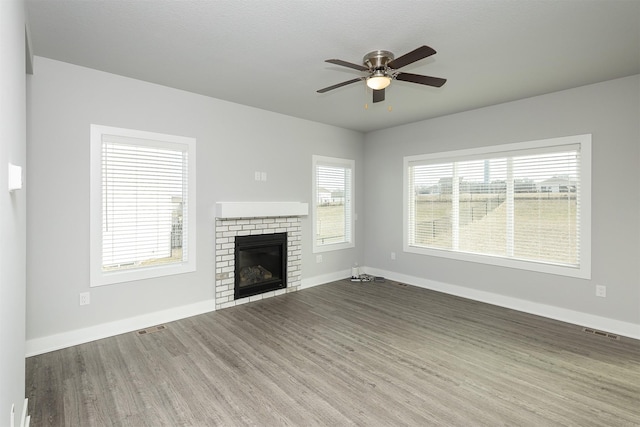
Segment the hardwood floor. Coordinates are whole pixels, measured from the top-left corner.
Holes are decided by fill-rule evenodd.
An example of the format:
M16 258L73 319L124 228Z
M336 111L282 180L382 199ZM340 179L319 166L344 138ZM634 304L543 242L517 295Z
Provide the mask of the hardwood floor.
M27 358L27 389L32 426L311 426L315 425L510 426L640 426L640 341L624 338L617 340L586 333L580 327L389 281L382 283L337 282L170 323L164 330L142 336L130 333Z

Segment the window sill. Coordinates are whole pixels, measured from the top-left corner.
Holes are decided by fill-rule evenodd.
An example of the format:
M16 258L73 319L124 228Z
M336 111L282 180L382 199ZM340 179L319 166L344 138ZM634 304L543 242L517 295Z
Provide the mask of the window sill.
M565 265L545 263L518 259L453 251L425 248L405 245L404 252L451 259L517 269L571 277L585 279L591 279L591 272L590 265L583 263L580 267Z

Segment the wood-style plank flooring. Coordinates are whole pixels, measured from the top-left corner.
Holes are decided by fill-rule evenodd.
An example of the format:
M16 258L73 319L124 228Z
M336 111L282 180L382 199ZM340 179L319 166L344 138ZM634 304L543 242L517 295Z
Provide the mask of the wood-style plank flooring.
M369 425L374 426L640 426L640 341L624 338L617 340L586 333L580 327L389 281L385 283L354 283L345 280L166 324L166 330L140 336L134 332L27 358L27 389L32 426L317 426Z

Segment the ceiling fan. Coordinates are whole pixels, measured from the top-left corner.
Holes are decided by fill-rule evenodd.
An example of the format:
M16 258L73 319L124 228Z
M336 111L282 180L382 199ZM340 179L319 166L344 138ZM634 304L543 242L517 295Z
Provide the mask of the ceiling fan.
M373 103L384 101L385 97L385 88L388 87L393 79L403 81L437 87L441 87L446 81L446 79L441 78L408 73L397 71L401 68L412 63L430 56L437 52L430 47L425 45L397 58L391 52L383 50L378 50L367 53L363 59L363 65L361 65L337 59L329 59L324 62L326 62L355 69L367 73L367 75L330 86L316 91L319 93L324 93L337 88L361 81L366 81L367 86L373 90Z

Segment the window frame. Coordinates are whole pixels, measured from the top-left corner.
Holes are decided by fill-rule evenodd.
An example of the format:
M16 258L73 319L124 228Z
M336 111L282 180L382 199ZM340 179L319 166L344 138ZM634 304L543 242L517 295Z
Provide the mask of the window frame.
M518 269L586 279L591 279L591 150L592 134L577 135L484 147L410 156L403 157L403 252L499 266ZM515 152L523 150L543 150L568 145L580 145L580 211L579 242L579 261L578 266L571 266L549 263L542 261L533 261L510 258L494 255L485 255L454 250L419 247L410 245L410 207L409 168L411 164L418 162L444 162L463 161L486 156L498 156L511 155Z
M355 247L355 161L350 159L313 155L312 158L312 249L313 253L318 253L346 249ZM349 203L348 210L350 217L345 225L345 234L349 234L345 238L346 242L322 244L318 243L316 230L318 215L317 213L318 199L317 167L320 165L350 169L351 173L351 179L349 191L350 195L349 199L345 198L345 203Z
M100 286L186 273L196 271L196 142L195 138L107 126L91 124L90 129L90 252L90 287ZM102 228L102 144L104 135L119 138L127 138L141 140L145 140L145 145L153 145L163 148L167 146L184 149L187 154L187 202L186 227L187 260L173 263L112 271L103 271L102 264L102 243L103 239Z

